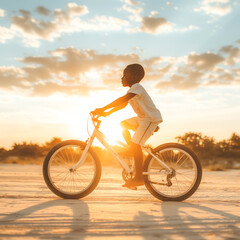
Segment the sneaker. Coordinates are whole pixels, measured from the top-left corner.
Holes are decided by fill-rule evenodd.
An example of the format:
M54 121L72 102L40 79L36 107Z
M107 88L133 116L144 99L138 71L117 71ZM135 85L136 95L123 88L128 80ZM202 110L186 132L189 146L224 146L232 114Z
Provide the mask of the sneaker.
M144 181L142 180L137 180L133 179L127 182L123 185L121 186L129 188L134 187L140 186L144 185Z
M125 187L129 189L134 190L136 191L137 189L136 185L135 187L133 186L134 187L128 186L124 186L127 184L123 184L125 185L122 185L122 187Z

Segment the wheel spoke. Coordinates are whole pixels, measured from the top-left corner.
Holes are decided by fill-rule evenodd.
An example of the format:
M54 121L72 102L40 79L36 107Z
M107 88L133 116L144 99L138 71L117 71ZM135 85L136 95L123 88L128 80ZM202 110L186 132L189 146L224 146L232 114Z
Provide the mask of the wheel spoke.
M87 157L83 163L76 169L71 169L72 165L73 166L79 161L84 149L82 146L74 145L66 145L56 150L49 160L48 169L48 176L53 187L58 191L66 195L73 195L80 194L91 186L95 178L97 169L96 168L96 164L94 159L90 153L88 153Z
M184 151L185 147L180 149L179 144L169 144L168 143L169 147L161 148L155 152L156 156L171 168L173 172L169 175L168 171L164 171L160 174L150 174L158 171L160 172L163 168L154 157L148 160L147 167L148 168L143 170L150 173L147 177L148 181L147 187L152 191L149 192L155 192L159 198L170 199L168 200L182 198L190 192L197 180L198 175L197 166L194 157L192 157L190 153L185 150Z

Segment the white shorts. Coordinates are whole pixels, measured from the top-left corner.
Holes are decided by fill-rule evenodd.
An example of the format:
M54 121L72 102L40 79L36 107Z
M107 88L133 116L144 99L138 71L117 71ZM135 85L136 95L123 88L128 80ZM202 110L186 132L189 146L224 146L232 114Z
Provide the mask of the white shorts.
M132 117L134 118L127 119L121 122L121 124L122 126L127 128L128 129L135 131L135 132L131 140L132 142L140 145L143 146L148 139L154 132L161 121L157 122L153 122L146 120L142 120L137 117Z

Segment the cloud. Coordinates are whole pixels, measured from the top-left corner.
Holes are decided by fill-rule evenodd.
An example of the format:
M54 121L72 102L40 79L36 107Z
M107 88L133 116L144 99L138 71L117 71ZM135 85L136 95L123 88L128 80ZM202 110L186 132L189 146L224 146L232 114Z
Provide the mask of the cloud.
M59 92L66 94L83 94L87 95L90 91L109 88L110 85L115 87L121 82L116 80L121 78L113 73L119 72L130 62L135 62L139 61L138 55L134 54L123 55L105 54L100 54L92 50L79 50L72 47L67 48L60 48L53 51L49 52L49 56L43 57L37 57L29 56L19 60L26 66L17 69L13 67L8 68L4 67L0 68L0 88L10 90L21 89L28 92L28 94L44 96L53 94ZM94 72L99 76L99 82L89 83L89 73ZM109 86L104 85L107 83L110 84Z
M167 1L166 4L168 6L172 6L174 4L171 2Z
M156 17L143 17L142 19L142 23L140 27L141 31L151 33L167 32L171 32L172 30L172 24L165 19L166 18Z
M71 77L75 77L82 73L88 72L91 68L98 68L100 69L106 66L116 67L119 63L124 63L133 60L137 59L137 55L130 54L126 55L103 54L99 54L95 51L91 50L79 50L72 47L62 48L49 52L51 57L27 57L21 60L23 62L30 65L44 68L52 73L57 74L63 73L67 74L67 76Z
M36 13L37 12L42 15L45 16L49 16L51 12L50 10L42 6L38 6L36 9Z
M11 17L12 26L14 26L19 32L23 34L23 36L30 37L40 38L45 39L51 39L54 35L58 35L56 33L58 26L55 22L47 21L49 22L42 21L38 21L36 18L32 17L30 11L20 10L21 15L23 16L15 16Z
M193 25L189 25L188 27L181 28L179 29L175 28L174 31L177 32L186 32L194 30L199 30L199 27Z
M141 2L134 0L124 0L122 1L126 3L126 4L134 6L135 5L140 5L141 3Z
M15 16L11 17L12 26L16 28L23 36L23 37L30 38L40 39L51 40L56 37L60 35L61 32L67 32L71 31L71 23L76 16L81 16L88 13L88 10L86 6L80 6L75 3L68 3L67 10L64 11L60 9L56 9L53 14L54 16L53 20L45 21L38 20L32 16L31 12L24 10L19 10L20 16ZM50 10L47 9L41 6L35 8L37 12L45 16L50 14Z
M6 41L6 40L14 38L14 37L16 33L14 29L12 28L8 28L0 26L0 43L5 43Z
M190 25L188 27L180 28L180 29L176 27L176 24L169 22L166 18L159 16L159 12L154 10L149 12L151 13L147 16L142 16L143 8L138 5L142 5L144 4L138 2L134 4L127 0L123 0L124 3L121 10L128 12L130 14L129 17L131 24L129 24L130 26L126 28L126 31L133 33L140 32L151 34L169 33L172 32L184 32L189 31L196 30L200 29L196 26ZM174 5L167 1L166 5L170 6ZM176 7L175 10L177 10Z
M140 59L139 54L102 54L96 51L92 50L77 49L73 47L59 48L51 51L45 56L27 56L19 60L23 66L18 68L13 67L0 67L0 88L10 91L22 90L26 94L42 96L47 96L58 92L70 95L87 95L92 91L112 89L116 89L120 87L120 80L122 75L122 71L129 63L140 63L144 66L146 74L145 80L152 84L154 90L165 92L175 90L179 91L197 89L201 87L215 86L220 85L240 84L240 68L237 60L240 54L239 48L234 45L222 46L216 53L211 52L199 53L191 53L187 56L177 57L153 57L144 59Z
M76 3L68 3L64 9L54 9L53 11L43 6L37 6L34 12L39 14L32 15L33 13L24 9L19 10L17 15L10 17L11 25L9 28L5 27L0 27L0 42L5 43L7 39L11 39L15 37L21 38L25 46L38 48L40 46L41 40L52 41L66 33L70 33L86 31L122 31L134 33L138 32L142 32L150 34L156 34L168 32L184 32L198 29L198 27L190 25L190 26L180 29L175 28L176 24L169 22L166 18L160 17L158 11L151 11L149 16L142 16L143 8L144 4L141 2L133 0L124 0L121 10L127 12L129 15L127 19L110 16L96 15L92 17L89 16L82 18L89 13L88 7L84 5L79 5ZM5 11L0 8L0 15L5 16Z
M196 89L200 87L214 86L221 85L229 85L233 84L238 85L240 84L240 72L238 68L234 68L239 61L240 51L236 46L230 45L229 46L225 46L219 49L218 53L214 53L208 52L200 54L194 53L189 54L186 58L181 61L175 61L174 65L172 64L170 69L167 69L167 75L162 79L156 79L157 83L156 83L155 87L162 91L171 90L185 90Z
M172 64L169 64L163 67L159 66L160 65L155 65L155 68L145 68L146 74L146 79L148 79L152 81L158 80L162 78L167 74L170 73L171 67L172 69Z
M229 1L230 0L205 0L200 3L200 7L195 9L194 10L198 12L204 12L208 15L215 16L221 16L219 17L226 15L230 13L232 9L230 4Z
M87 6L83 5L83 6L78 5L75 3L68 3L67 8L67 10L55 9L54 14L55 19L57 24L61 23L65 24L66 23L70 23L73 18L73 17L77 16L81 16L89 13Z
M239 48L231 45L226 46L222 47L219 51L221 53L228 55L226 59L226 63L229 65L234 65L239 62L240 50Z
M145 69L145 78L152 81L158 80L162 78L165 75L169 73L173 65L174 61L173 59L160 57L151 57L153 58L146 59L142 61L142 63Z
M142 17L141 14L143 12L143 8L138 6L142 4L140 3L135 1L125 0L122 9L123 10L129 13L130 13L129 19L132 21L131 28L128 29L129 32L144 32L154 34L162 32L168 32L172 30L172 24L162 17L158 17L159 12L155 11L151 11L150 15L148 16ZM140 25L133 27L135 22L136 23Z
M198 79L204 74L198 71L194 71L185 69L184 74L185 75L176 74L172 74L169 80L170 81L162 81L157 84L156 83L156 87L163 90L164 89L186 90L190 89L194 89L198 87L199 86Z
M86 24L86 30L104 31L117 31L123 29L124 27L129 25L129 22L125 20L113 17L101 16L96 16L95 18L91 19L91 21L90 22Z
M167 1L166 4L166 6L170 7L174 7L172 8L177 11L178 9L177 5L176 7L175 4L173 2Z
M25 88L24 84L23 71L19 68L12 66L8 67L2 66L0 68L0 88L5 89L11 89L9 90L16 88L16 87Z
M216 54L209 52L201 54L191 53L188 57L188 65L193 67L197 69L198 70L212 70L216 64L218 64L224 61L224 58Z
M0 17L4 17L5 15L5 10L4 9L0 9Z
M19 10L20 15L11 17L11 27L14 31L14 35L13 33L12 36L16 35L23 38L23 41L26 46L37 47L41 46L39 40L45 40L52 41L56 38L60 36L64 33L78 32L85 31L116 31L120 30L129 25L129 22L126 20L114 17L108 16L94 16L93 18L86 20L82 20L81 17L89 13L87 6L83 5L78 5L75 3L68 3L66 9L67 10L56 9L52 12L48 9L42 6L39 6L34 10L41 15L45 16L47 20L39 20L35 17L33 17L31 12L24 10ZM6 42L2 39L7 39L2 37L1 36L1 42ZM7 28L3 30L6 32L8 30Z
M136 1L129 0L125 0L123 1L124 3L122 7L122 11L123 10L129 13L130 13L129 18L131 21L135 22L139 22L141 21L141 17L140 15L143 10L143 8L138 6L142 4L141 3Z

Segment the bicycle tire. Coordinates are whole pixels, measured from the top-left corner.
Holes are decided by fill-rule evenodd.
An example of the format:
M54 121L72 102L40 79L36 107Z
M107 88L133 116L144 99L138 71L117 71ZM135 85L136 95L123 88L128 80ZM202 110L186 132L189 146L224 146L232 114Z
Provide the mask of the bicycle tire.
M177 143L165 143L167 144L160 145L153 150L153 153L157 155L169 166L173 169L175 176L170 177L170 182L168 182L167 178L167 173L166 169L162 166L149 154L144 164L143 169L143 173L147 173L143 175L145 185L148 190L152 195L160 200L165 201L182 201L190 197L198 188L200 184L202 177L202 168L199 160L196 154L191 150L185 146ZM186 190L181 190L185 187L183 182L186 181ZM194 175L191 179L190 173Z
M62 198L67 199L77 199L82 198L86 196L92 192L97 186L100 180L101 174L101 165L100 161L98 157L91 147L89 148L87 157L83 164L78 168L74 172L70 170L73 165L77 163L80 158L82 153L86 146L86 143L78 140L66 140L56 145L50 150L45 159L43 165L43 173L44 179L48 187L53 193Z

